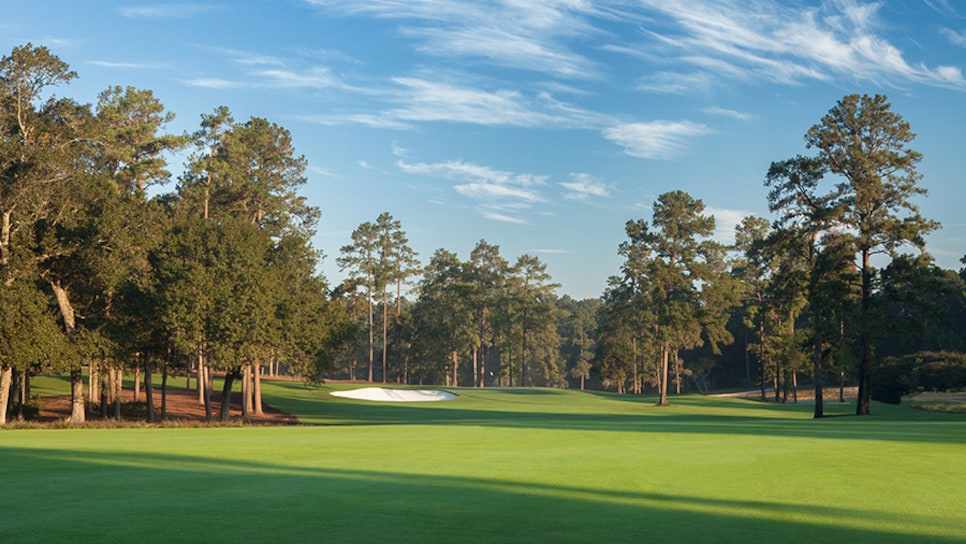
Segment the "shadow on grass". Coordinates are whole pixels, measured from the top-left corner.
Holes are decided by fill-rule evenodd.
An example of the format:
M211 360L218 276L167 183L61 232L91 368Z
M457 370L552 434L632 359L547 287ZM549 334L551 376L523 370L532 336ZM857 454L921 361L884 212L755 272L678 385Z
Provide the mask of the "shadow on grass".
M0 447L0 473L6 491L0 495L0 510L6 514L0 533L5 543L66 541L81 542L186 542L190 541L471 542L797 542L956 543L956 521L935 516L812 505L799 502L734 501L666 493L627 491L483 478L410 474L369 470L346 470L287 464L166 453L87 451Z
M869 417L834 417L818 420L811 419L811 407L767 404L740 399L688 396L677 398L671 407L656 407L645 399L635 400L604 398L619 401L611 403L575 403L581 394L534 390L459 390L460 399L453 401L434 403L383 403L332 399L327 390L307 391L296 384L277 384L278 390L270 395L272 405L295 415L306 425L467 425L503 427L507 428L664 433L728 434L785 437L814 437L832 439L855 439L966 444L966 416L912 411L907 407L877 406L880 414ZM561 397L539 403L526 402L527 397L535 398L541 394ZM830 406L829 415L851 411L851 405Z

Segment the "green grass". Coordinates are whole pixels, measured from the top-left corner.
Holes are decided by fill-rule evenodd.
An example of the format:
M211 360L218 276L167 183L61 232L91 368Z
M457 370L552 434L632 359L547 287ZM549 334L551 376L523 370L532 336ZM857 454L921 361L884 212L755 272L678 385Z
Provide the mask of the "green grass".
M342 542L876 542L966 543L966 415L912 411L906 406L874 405L872 418L838 417L812 421L809 405L783 406L738 399L683 397L671 408L652 407L654 399L556 390L457 390L458 400L438 403L372 403L330 397L332 387L308 388L298 383L265 383L266 400L301 417L304 427L18 430L0 431L0 542L195 542L199 541ZM850 413L854 406L829 403L829 412Z

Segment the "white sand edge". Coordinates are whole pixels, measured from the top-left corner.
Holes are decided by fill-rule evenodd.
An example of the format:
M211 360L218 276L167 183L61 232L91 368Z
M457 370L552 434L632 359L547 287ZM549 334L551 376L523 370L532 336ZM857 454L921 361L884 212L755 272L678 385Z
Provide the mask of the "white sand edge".
M391 389L376 387L369 387L346 391L337 391L329 393L333 396L352 399L382 402L424 402L443 401L455 399L457 395L444 391L432 390Z

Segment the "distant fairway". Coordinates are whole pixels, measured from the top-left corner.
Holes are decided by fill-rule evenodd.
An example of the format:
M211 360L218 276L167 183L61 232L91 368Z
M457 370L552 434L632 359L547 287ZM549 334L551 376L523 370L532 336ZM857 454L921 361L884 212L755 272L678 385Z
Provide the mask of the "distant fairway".
M873 417L811 420L811 407L765 405L745 400L695 397L672 398L673 408L654 408L654 399L558 390L456 390L457 400L431 403L377 403L332 397L332 388L311 389L295 383L266 383L265 400L300 417L306 427L31 430L0 430L0 542L317 542L706 542L851 543L966 542L966 415L911 411L907 406L873 405ZM854 405L829 404L829 412L850 413Z

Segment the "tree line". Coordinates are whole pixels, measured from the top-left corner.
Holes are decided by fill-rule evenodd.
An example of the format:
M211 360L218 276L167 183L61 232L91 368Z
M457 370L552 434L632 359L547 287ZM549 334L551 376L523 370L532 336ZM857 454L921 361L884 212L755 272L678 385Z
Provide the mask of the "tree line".
M163 132L174 116L147 90L111 86L89 105L53 93L77 75L46 48L26 44L0 59L0 423L23 413L33 373L70 375L72 394L71 422L83 422L91 409L120 419L122 373L133 372L144 382L148 421L163 418L167 376L172 372L193 375L208 419L229 419L233 382L242 381L241 415L261 413L261 373L280 369L311 382L326 378L475 387L504 386L595 387L639 394L652 387L663 406L671 391L727 386L772 387L776 396L803 375L815 385L815 417L822 417L824 382L834 374L859 384L858 414L868 414L874 361L928 350L966 351L959 332L966 316L966 292L961 274L936 268L923 250L923 236L939 225L921 216L912 199L923 194L910 128L882 96L846 96L804 136L814 154L773 162L765 175L768 204L776 220L748 216L737 229L735 246L727 247L711 238L716 225L700 200L680 190L659 195L650 220L628 220L625 240L617 249L624 261L600 298L579 301L560 295L543 262L533 255L505 258L497 246L480 239L466 259L440 248L422 266L400 222L387 212L358 226L336 259L347 279L334 287L317 271L322 254L310 245L320 214L299 193L307 166L286 129L260 117L238 122L224 105L203 116L194 133L174 135ZM185 150L188 159L179 175L169 172L168 157ZM153 374L161 372L161 415L155 414ZM214 406L212 372L224 376L220 406ZM887 266L875 268L871 257L880 254Z

